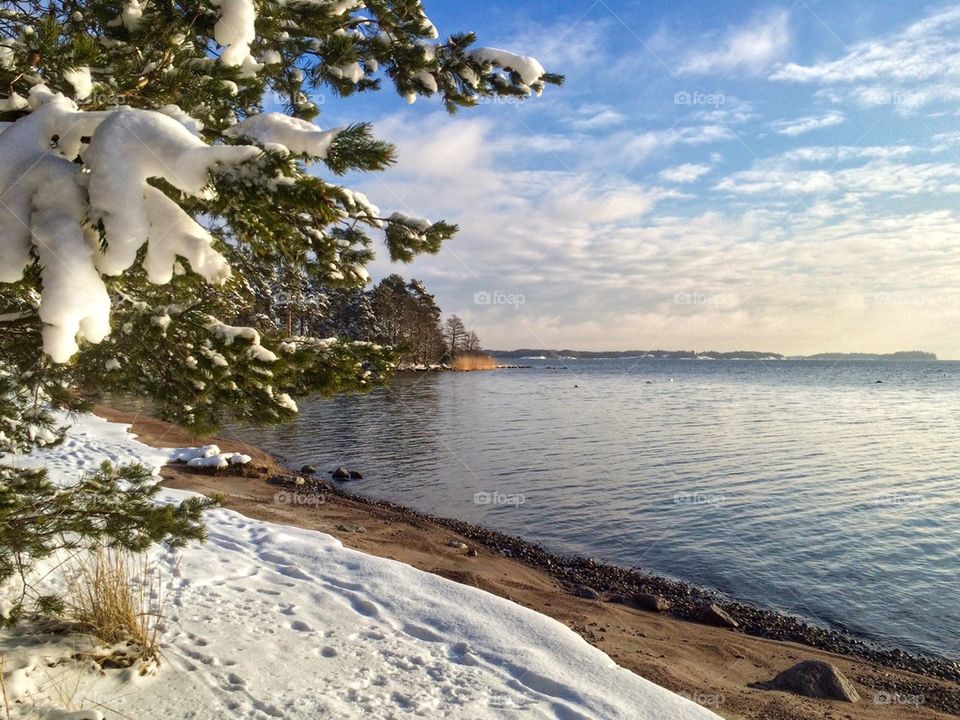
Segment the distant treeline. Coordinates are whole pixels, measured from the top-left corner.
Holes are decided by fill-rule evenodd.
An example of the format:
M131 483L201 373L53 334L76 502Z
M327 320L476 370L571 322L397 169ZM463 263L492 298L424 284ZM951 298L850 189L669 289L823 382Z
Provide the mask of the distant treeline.
M935 361L938 357L933 353L918 351L904 351L885 354L853 353L823 353L807 356L785 356L779 353L752 351L736 351L728 352L706 351L702 352L681 350L677 351L656 350L596 351L537 349L527 348L507 351L495 350L486 351L499 358L511 359L544 357L550 359L572 358L577 359L622 358L685 359L709 358L719 360L756 360L760 359L775 360L859 360L866 361L889 360L897 361L914 360Z
M237 315L238 324L251 324L255 320L264 327L272 326L292 336L335 337L345 340L372 342L396 348L402 365L430 365L452 363L459 358L482 356L480 339L456 314L445 318L435 298L420 280L406 280L398 274L391 274L369 289L332 287L302 279L282 276L264 278L254 290L254 302Z
M551 359L569 358L582 359L613 358L639 358L644 357L660 359L694 359L698 357L708 357L716 359L786 359L782 354L751 351L721 352L710 351L706 352L688 351L645 350L609 351L593 351L538 349L518 349L508 351L490 350L486 352L496 357L510 359L544 357Z
M892 353L884 354L860 353L823 353L797 358L795 359L828 360L859 360L870 361L883 360L906 361L935 361L938 359L936 354L922 351L900 351Z

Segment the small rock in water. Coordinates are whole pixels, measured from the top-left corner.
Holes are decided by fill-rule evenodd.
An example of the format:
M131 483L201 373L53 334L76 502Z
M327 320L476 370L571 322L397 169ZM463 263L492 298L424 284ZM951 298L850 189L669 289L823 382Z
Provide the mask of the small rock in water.
M359 471L354 470L350 470L349 475L350 479L364 479L364 475Z
M702 607L697 618L703 623L720 627L736 628L740 625L726 611L714 603L710 603Z
M305 465L301 468L301 472L305 474L314 474L318 471L316 467L308 464L309 465Z
M786 691L813 698L840 700L852 703L858 702L860 697L854 685L832 664L818 660L805 660L780 673L772 681L756 684L757 688Z
M596 600L600 599L600 594L594 589L586 585L578 585L574 590L574 594L578 597L587 599Z
M649 593L639 592L633 595L630 599L630 604L635 606L641 609L653 612L665 612L670 609L670 602L661 596Z
M342 467L338 467L337 469L331 472L332 478L336 480L346 480L350 478L350 472L346 468Z

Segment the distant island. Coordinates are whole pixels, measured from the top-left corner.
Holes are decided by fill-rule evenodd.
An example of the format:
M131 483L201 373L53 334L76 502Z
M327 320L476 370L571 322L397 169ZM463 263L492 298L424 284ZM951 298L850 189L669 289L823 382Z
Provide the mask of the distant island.
M880 361L935 361L939 358L933 353L920 351L902 351L884 354L868 353L822 353L806 356L786 356L781 353L753 351L734 351L730 352L683 350L649 350L595 351L539 349L526 348L506 351L498 350L485 350L487 354L503 359L616 359L621 358L727 360L829 360Z

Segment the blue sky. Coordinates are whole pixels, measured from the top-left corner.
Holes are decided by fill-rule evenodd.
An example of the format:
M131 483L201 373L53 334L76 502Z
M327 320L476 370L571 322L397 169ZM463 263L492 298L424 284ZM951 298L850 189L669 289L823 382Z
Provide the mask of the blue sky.
M423 6L441 33L476 30L479 44L535 55L551 71L567 75L567 83L523 104L493 103L449 118L436 101L422 99L410 107L390 91L324 104L320 122L326 126L371 119L379 136L397 143L401 161L388 173L349 180L381 207L459 223L463 231L436 257L422 258L398 271L425 281L448 313L459 313L489 347L756 349L784 352L930 350L949 358L960 358L960 21L960 8L946 3L804 2L787 3L486 1L479 3L426 1ZM373 266L375 278L396 269L381 258Z

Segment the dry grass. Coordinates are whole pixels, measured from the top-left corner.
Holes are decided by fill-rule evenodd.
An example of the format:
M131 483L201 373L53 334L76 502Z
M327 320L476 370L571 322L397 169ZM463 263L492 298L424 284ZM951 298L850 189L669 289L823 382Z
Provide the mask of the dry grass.
M496 368L496 360L491 356L480 354L470 354L458 356L452 361L452 369L459 371L492 370Z
M144 555L101 546L78 561L77 572L68 573L68 589L66 603L66 615L110 648L125 647L104 660L117 665L131 664L137 660L159 661L158 635L166 598L158 571L154 572Z

